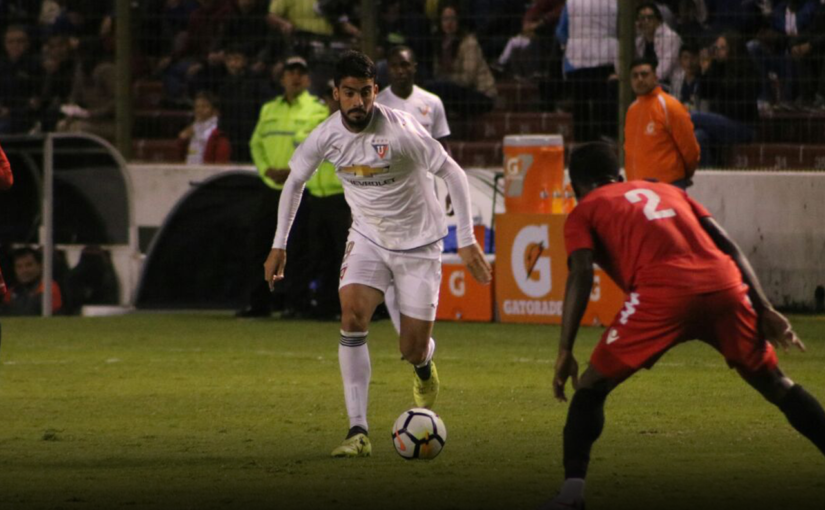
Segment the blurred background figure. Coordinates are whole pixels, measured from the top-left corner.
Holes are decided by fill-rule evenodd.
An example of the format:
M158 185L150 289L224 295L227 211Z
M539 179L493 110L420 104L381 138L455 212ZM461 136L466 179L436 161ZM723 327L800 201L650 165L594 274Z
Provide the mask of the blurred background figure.
M19 316L26 315L34 316L42 314L42 296L44 289L42 278L42 257L39 251L27 247L15 250L12 255L15 281L6 294L0 307L0 311L4 315L12 315ZM52 313L60 312L62 306L62 296L60 288L56 281L52 281Z
M426 84L425 88L440 97L449 113L465 116L479 115L493 109L497 92L494 78L475 36L464 29L458 7L449 4L441 9L438 42L435 52L433 80Z
M217 97L210 92L202 91L196 95L193 108L194 122L183 130L178 137L182 153L187 164L198 164L225 163L229 162L231 154L231 145L229 140L218 127L220 112L220 108Z
M57 123L56 130L62 132L87 132L114 142L116 129L115 120L115 110L116 106L115 89L116 71L112 56L108 54L100 42L96 41L85 45L80 52L79 62L76 66L71 89L66 103L61 105L60 110L64 117Z
M683 45L680 50L679 55L679 67L673 72L671 83L671 94L675 97L691 111L699 108L699 78L701 74L701 69L698 50L694 47L689 45Z
M618 114L618 80L616 74L618 55L617 22L618 10L616 2L611 0L568 0L566 4L556 31L557 38L564 47L564 71L572 94L575 140L579 142L592 141L600 138L615 139Z
M644 2L637 7L636 12L637 31L636 44L636 58L643 57L656 62L656 73L660 84L669 85L674 72L678 67L678 56L682 42L678 34L665 23L659 7L653 2Z
M742 39L736 32L727 32L716 39L710 50L710 58L702 61L701 92L702 99L708 101L709 111L693 111L690 117L694 125L696 137L701 147L701 166L709 166L716 164L722 148L735 144L748 143L755 137L754 125L759 119L757 104L759 92L759 78Z
M26 27L19 25L12 25L7 28L3 37L4 53L0 59L0 134L25 133L31 129L35 119L30 105L38 90L42 72L37 57L32 53L30 38Z
M238 317L248 318L269 316L273 310L282 310L281 318L292 318L327 313L328 309L337 310L337 265L334 280L318 277L319 266L317 254L325 251L324 257L338 256L338 229L326 230L328 225L346 223L340 245L342 255L350 216L343 200L343 190L330 163L323 163L307 186L292 230L302 232L309 227L319 234L291 236L289 245L293 259L300 262L291 265L273 296L262 277L260 269L270 250L277 225L277 212L281 191L289 173L288 163L295 149L315 127L329 116L329 107L308 91L311 84L308 63L304 58L296 56L286 59L282 66L281 84L284 93L263 105L250 141L250 152L261 179L257 214L250 220L247 252L251 258L244 264L250 271L247 284L249 297L247 306L237 312Z

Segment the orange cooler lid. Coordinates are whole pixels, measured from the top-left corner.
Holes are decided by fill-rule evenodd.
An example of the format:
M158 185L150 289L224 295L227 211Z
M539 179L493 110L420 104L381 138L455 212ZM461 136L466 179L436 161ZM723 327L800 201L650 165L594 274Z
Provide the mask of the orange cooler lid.
M548 146L554 146L563 147L563 136L559 134L530 134L528 135L508 135L504 137L504 147L525 147Z

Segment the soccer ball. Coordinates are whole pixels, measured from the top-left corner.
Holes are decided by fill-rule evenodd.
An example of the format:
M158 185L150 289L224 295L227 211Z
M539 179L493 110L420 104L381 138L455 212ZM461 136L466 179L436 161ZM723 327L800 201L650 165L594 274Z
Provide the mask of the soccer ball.
M413 408L401 414L394 424L392 433L393 443L398 454L407 460L418 459L431 459L436 457L441 451L444 446L447 436L446 428L441 418L433 411L423 408Z

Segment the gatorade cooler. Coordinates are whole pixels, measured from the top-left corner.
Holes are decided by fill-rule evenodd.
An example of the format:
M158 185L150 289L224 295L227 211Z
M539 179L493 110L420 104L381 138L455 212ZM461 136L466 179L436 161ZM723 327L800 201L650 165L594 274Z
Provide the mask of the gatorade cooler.
M509 135L504 138L505 209L507 213L569 213L574 204L572 190L565 182L563 137L559 135L537 134L533 135Z

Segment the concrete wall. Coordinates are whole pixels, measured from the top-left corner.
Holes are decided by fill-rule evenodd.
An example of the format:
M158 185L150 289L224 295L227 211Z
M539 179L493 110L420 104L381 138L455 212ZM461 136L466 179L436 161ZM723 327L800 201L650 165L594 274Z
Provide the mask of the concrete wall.
M825 286L825 173L808 172L702 171L696 177L689 194L704 204L739 244L752 262L769 296L777 306L814 309L814 293L817 286ZM233 166L128 165L133 185L136 223L140 229L156 229L192 184L224 171L243 169L253 172L254 168ZM495 169L468 169L473 202L473 212L476 222L489 225L492 219L492 186ZM435 179L439 195L443 197L447 189L439 179ZM497 212L503 212L503 198L499 194L496 205Z
M749 258L772 301L778 306L814 309L814 294L817 286L825 286L825 173L809 172L703 171L694 177L695 184L688 192L708 209L737 242Z

